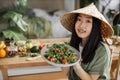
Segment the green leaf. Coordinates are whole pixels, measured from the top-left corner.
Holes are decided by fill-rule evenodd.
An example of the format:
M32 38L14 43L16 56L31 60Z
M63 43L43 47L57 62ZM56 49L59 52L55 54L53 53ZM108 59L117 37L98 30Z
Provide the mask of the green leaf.
M8 28L7 30L2 31L3 34L5 38L12 38L16 41L21 40L27 40L25 36L18 30L14 29L14 27L10 27L12 28Z
M14 24L15 22L16 24L21 30L25 32L26 31L27 31L28 24L23 20L23 16L21 14L11 11L9 12L8 12L4 15L4 19L5 18L13 20Z

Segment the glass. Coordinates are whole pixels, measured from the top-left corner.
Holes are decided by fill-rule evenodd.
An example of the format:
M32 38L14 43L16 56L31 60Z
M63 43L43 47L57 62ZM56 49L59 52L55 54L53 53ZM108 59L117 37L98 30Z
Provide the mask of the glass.
M16 44L15 46L15 42L11 41L10 44L10 46L7 46L8 50L7 54L9 58L10 57L13 57L18 54L18 48Z

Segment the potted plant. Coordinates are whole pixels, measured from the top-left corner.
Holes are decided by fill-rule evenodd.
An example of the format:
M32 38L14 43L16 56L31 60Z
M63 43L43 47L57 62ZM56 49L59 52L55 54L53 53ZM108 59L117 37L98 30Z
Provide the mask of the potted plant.
M0 11L0 29L1 27L0 32L0 38L1 40L7 38L11 38L15 40L16 41L20 40L24 40L34 38L44 38L50 35L51 35L51 23L42 17L36 17L33 11L28 6L27 0L16 0L16 3L15 3L10 6L1 8Z

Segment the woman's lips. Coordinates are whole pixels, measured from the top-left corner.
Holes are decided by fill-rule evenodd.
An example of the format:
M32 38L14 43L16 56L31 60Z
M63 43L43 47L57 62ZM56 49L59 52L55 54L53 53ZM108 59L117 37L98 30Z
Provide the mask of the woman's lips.
M87 32L86 31L81 29L78 29L78 32L83 33Z

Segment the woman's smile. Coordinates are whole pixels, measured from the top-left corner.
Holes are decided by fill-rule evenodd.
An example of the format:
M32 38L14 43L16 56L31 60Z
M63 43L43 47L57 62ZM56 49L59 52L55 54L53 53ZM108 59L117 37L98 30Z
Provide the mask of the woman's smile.
M82 29L78 29L78 32L81 33L85 33L86 31Z

